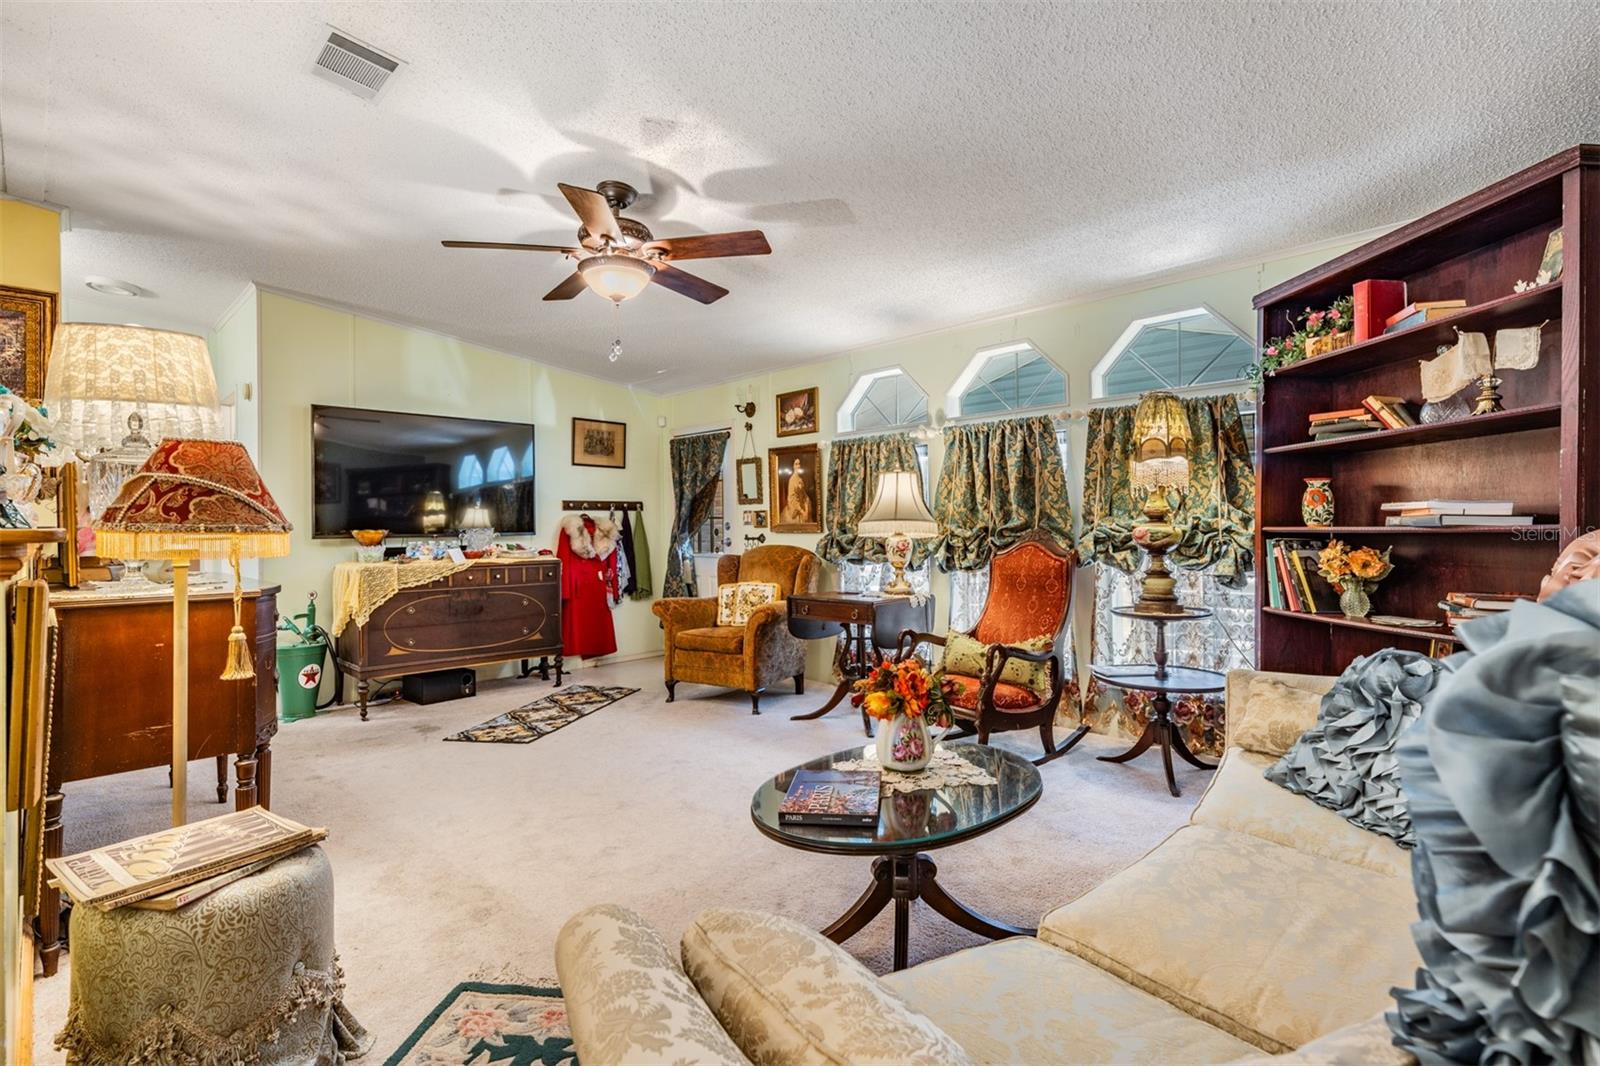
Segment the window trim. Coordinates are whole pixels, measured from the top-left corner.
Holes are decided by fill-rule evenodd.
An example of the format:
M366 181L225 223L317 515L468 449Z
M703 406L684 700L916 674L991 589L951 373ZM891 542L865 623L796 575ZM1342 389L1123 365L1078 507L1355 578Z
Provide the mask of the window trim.
M1118 398L1105 396L1105 378L1136 337L1145 327L1208 314L1231 330L1248 345L1258 361L1259 355L1254 337L1208 303L1203 302L1197 305L1175 311L1133 319L1114 343L1097 362L1090 373L1091 400ZM1191 389L1193 395L1208 395L1231 391L1230 385L1247 383L1248 379L1238 378L1227 381L1211 382L1167 390L1183 395ZM1138 395L1131 393L1118 393L1117 397Z
M1071 402L1071 378L1067 370L1042 347L1027 338L1019 338L1002 344L986 346L977 350L957 377L946 394L945 412L950 420L968 417L978 420L1000 420L1015 417L1024 417L1036 412L1056 410ZM961 410L961 397L973 386L982 367L993 357L1025 351L1034 351L1061 375L1063 382L1063 397L1061 401L1009 409L1001 412L986 412L980 415L964 416Z
M836 411L836 434L841 435L871 435L891 433L928 425L932 416L932 397L920 381L899 363L858 373ZM854 427L854 410L862 401L871 387L879 381L897 375L904 376L923 396L927 405L927 414L920 420L873 427L859 430Z

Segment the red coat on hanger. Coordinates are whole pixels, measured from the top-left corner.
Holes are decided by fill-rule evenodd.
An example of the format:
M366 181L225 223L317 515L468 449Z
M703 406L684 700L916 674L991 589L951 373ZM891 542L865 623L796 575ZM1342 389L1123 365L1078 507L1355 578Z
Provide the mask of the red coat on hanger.
M589 658L612 654L617 650L614 627L608 598L619 598L616 561L617 527L606 519L597 520L586 515L568 515L562 521L555 551L562 564L562 622L563 654Z

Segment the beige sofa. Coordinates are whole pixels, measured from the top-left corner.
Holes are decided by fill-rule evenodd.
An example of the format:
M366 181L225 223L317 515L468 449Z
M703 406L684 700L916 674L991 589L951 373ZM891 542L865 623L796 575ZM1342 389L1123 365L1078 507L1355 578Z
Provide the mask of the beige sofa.
M1415 1061L1390 1045L1382 1016L1394 985L1410 985L1419 961L1407 927L1417 917L1407 851L1263 779L1262 771L1315 716L1315 700L1276 699L1277 729L1245 729L1246 751L1234 723L1263 710L1260 677L1318 696L1331 686L1332 678L1236 671L1228 677L1229 751L1188 822L1137 863L1043 918L1036 938L1009 938L875 979L837 946L785 919L739 911L708 911L685 933L680 956L638 917L616 907L597 907L573 917L558 937L557 962L579 1058L587 1066L612 1063L727 1062L1223 1063L1276 1057L1295 1062L1405 1063Z

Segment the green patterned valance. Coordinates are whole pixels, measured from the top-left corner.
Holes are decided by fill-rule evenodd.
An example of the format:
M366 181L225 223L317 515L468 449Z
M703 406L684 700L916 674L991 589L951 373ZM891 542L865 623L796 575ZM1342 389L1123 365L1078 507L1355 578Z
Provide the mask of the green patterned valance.
M824 535L818 543L817 553L831 562L884 562L884 538L858 536L855 531L875 495L881 473L907 471L915 473L920 487L921 475L915 444L908 433L834 440L829 447L825 507ZM915 541L911 566L919 565L928 555L925 541Z
M944 454L933 513L942 532L930 547L942 570L974 570L987 565L994 553L1012 545L1037 528L1068 548L1072 548L1072 514L1054 420L1049 415L1028 418L952 426L944 431Z
M1182 534L1176 548L1165 556L1171 565L1191 569L1213 568L1219 579L1239 579L1253 567L1255 473L1235 396L1184 398L1192 435L1189 486L1180 498L1174 497L1172 523ZM1141 566L1143 553L1134 546L1130 531L1141 519L1142 496L1131 491L1129 463L1134 450L1133 425L1137 403L1121 407L1093 409L1089 415L1083 525L1079 548L1084 560L1102 562L1132 573Z

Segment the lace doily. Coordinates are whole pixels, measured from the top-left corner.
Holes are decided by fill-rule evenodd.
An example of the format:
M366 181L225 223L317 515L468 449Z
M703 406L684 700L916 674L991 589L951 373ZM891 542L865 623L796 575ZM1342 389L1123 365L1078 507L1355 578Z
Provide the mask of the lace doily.
M998 783L996 778L987 771L941 746L936 748L928 767L919 772L907 773L881 768L875 749L869 749L865 758L834 763L833 770L881 770L881 786L884 794L930 790L952 785L993 785Z
M330 635L338 638L347 624L365 625L374 611L401 590L436 581L471 567L473 560L454 561L443 560L414 560L403 564L396 562L363 563L345 562L336 565L333 572L333 591L334 609Z

